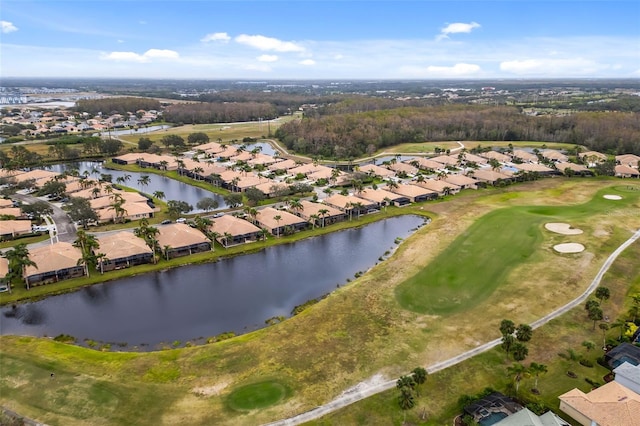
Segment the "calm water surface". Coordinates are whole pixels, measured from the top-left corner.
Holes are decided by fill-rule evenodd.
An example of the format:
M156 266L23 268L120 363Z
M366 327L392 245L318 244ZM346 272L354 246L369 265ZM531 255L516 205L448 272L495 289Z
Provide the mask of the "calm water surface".
M177 181L167 177L151 173L142 173L126 171L113 170L105 168L102 162L98 162L80 161L53 165L45 167L49 170L60 173L66 170L77 169L82 175L86 170L92 178L98 179L101 174L111 174L113 183L118 185L116 179L128 174L130 178L124 185L141 191L150 195L157 191L162 191L165 195L165 202L168 200L175 200L184 201L192 205L194 209L189 213L200 213L204 210L196 209L197 202L206 197L216 199L219 205L218 209L225 209L227 206L222 196L198 187L192 186L182 182ZM140 186L137 181L144 175L149 176L149 184L145 186Z
M344 284L358 272L372 267L385 252L396 246L394 239L407 236L424 223L424 219L416 216L404 216L380 221L361 228L342 231L289 244L271 247L258 253L231 258L208 264L186 266L166 271L131 277L93 286L76 292L48 298L38 302L1 308L1 333L40 336L72 335L80 341L84 339L116 343L126 342L129 348L136 344L155 349L159 344L210 337L228 331L239 334L264 327L266 319L276 316L290 316L292 309L308 300L322 296Z

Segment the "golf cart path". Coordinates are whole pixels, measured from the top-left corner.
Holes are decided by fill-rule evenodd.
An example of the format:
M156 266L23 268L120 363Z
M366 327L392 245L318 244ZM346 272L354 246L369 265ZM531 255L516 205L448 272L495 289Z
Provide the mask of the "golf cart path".
M353 403L395 387L397 379L389 380L384 380L381 376L377 375L343 392L340 396L324 405L318 407L290 418L270 423L265 426L289 426L296 425L316 419L345 407ZM530 324L533 330L562 315L584 302L588 297L599 285L604 275L619 255L628 247L640 238L640 228L633 235L616 249L606 260L590 284L580 296ZM493 348L501 343L501 339L497 338L452 358L434 364L426 368L427 372L431 374L452 366Z

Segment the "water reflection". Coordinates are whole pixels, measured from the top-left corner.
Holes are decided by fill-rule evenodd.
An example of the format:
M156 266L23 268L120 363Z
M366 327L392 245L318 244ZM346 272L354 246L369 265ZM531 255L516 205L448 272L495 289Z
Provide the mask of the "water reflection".
M266 319L276 316L288 317L294 307L314 298L322 296L374 265L382 254L393 247L395 238L408 236L414 228L424 223L423 219L415 216L406 216L381 221L361 228L342 231L289 244L276 246L257 253L223 260L213 263L189 266L126 278L97 285L79 292L61 295L18 307L18 311L27 310L36 320L23 321L24 316L11 316L12 307L3 307L2 334L47 335L69 334L81 341L86 338L106 342L128 342L130 346L148 343L152 349L162 342L185 341L203 336L208 337L229 331L241 333L264 327Z
M165 176L149 173L148 174L136 172L107 169L102 162L98 162L80 161L53 165L46 167L50 170L59 173L69 170L76 169L82 174L88 172L91 177L95 178L99 178L101 174L110 174L112 177L112 182L116 183L117 178L128 175L129 179L124 185L143 191L148 194L152 194L157 191L162 191L165 195L165 200L175 200L184 201L192 205L195 209L190 213L200 213L204 211L196 207L197 202L206 197L215 199L219 205L218 209L225 209L227 206L222 196L207 190L186 184L172 179ZM149 176L149 184L142 187L138 184L138 180L144 175Z

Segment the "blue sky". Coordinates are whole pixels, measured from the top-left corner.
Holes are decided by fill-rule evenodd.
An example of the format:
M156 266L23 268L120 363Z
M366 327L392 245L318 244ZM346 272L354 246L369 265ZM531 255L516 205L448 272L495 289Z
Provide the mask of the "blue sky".
M0 77L100 77L210 79L422 79L563 78L640 78L640 1L592 1L588 0L530 1L511 0L419 1L402 0L388 1L314 1L108 0L0 0Z

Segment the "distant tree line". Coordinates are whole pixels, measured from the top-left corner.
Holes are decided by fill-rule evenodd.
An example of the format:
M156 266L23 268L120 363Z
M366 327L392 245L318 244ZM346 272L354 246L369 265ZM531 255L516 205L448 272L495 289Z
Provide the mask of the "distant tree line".
M130 112L134 113L139 110L160 110L161 106L159 101L155 99L136 97L112 97L114 98L92 99L79 100L76 104L75 110L79 112L85 112L94 115L100 112L104 114L111 114L115 113L124 114Z
M497 106L444 105L446 106L410 107L347 114L322 116L284 123L277 130L275 135L288 149L300 154L330 158L353 158L372 153L379 149L399 144L432 141L531 141L560 142L584 145L591 149L607 153L631 153L640 154L640 113L583 112L565 116L531 116L523 114L517 107Z
M218 123L225 123L247 121L257 121L260 119L268 120L276 118L278 115L276 108L272 104L265 102L233 102L231 103L194 103L174 104L167 107L163 113L166 121L174 123L195 124Z

